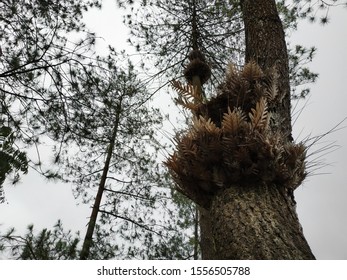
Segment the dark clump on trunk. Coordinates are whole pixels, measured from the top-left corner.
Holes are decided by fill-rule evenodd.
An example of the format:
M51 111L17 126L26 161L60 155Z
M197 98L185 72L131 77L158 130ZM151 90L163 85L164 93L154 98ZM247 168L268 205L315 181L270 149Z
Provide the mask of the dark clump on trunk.
M241 71L229 64L225 80L216 96L208 100L201 99L192 86L183 86L179 83L172 82L180 95L179 103L192 111L193 115L192 125L187 130L176 137L176 150L166 163L177 185L177 189L206 210L204 215L209 215L210 222L212 238L203 237L210 242L214 242L214 252L206 254L219 259L310 259L314 258L305 239L295 211L295 203L292 194L306 176L305 167L306 147L301 143L289 142L281 130L274 129L272 125L273 117L269 108L282 98L277 85L277 75L275 70L264 71L254 62L249 62Z
M221 90L215 97L205 101L198 99L189 101L195 97L194 89L186 88L186 95L191 95L191 99L185 98L183 92L181 101L182 105L192 110L194 115L193 123L188 132L177 137L177 150L167 162L173 176L178 184L179 190L203 207L209 208L213 194L233 185L244 187L251 185L261 184L274 185L274 187L283 189L284 193L292 192L302 181L305 177L305 162L306 148L302 143L296 144L285 141L281 131L274 131L271 127L272 117L268 107L280 97L276 84L276 76L275 72L264 73L256 63L250 62L241 72L229 65L225 81L221 86Z
M209 250L204 246L203 257L218 259L315 259L305 238L297 216L293 192L302 182L306 175L306 148L303 143L294 143L291 136L290 97L288 58L282 25L273 0L259 1L244 0L240 2L245 25L246 63L242 70L230 64L227 69L225 79L212 98L208 100L202 95L201 78L209 77L205 61L198 59L203 67L197 67L190 58L188 86L174 80L171 85L178 93L177 103L190 110L193 116L192 125L187 129L176 136L176 149L166 162L167 166L177 185L177 189L202 207L200 225L201 233L210 236L202 236L202 242L214 248ZM203 57L196 47L193 51L195 57Z

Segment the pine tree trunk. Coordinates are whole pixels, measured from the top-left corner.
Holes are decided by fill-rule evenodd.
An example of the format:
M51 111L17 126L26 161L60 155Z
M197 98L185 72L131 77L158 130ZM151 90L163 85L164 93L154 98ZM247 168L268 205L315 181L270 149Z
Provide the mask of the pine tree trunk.
M98 188L97 194L95 198L94 203L88 225L85 237L83 242L82 249L80 253L80 260L86 260L89 258L90 250L93 244L93 236L96 225L102 199L105 188L108 173L112 157L116 139L118 132L118 128L120 120L121 106L122 99L120 99L115 118L115 121L109 145L106 152L106 159L104 164L103 171Z
M200 223L201 232L202 258L208 259L315 259L305 238L297 216L293 192L300 184L305 177L305 164L306 148L301 144L293 143L291 135L290 92L288 58L283 27L277 12L275 0L244 0L240 1L245 27L246 57L246 64L241 72L229 65L225 82L220 85L220 92L215 96L203 102L193 94L195 103L182 104L193 111L195 118L189 131L177 138L177 149L167 163L179 190L202 207ZM184 74L191 85L193 76L208 77L202 70L203 63L197 64L197 60L192 59ZM177 87L178 92L185 92L181 87Z
M199 213L200 237L200 241L201 255L202 259L206 259L211 260L216 259L215 254L216 254L215 249L214 241L212 231L212 226L211 217L209 211L202 207L199 207Z
M212 200L210 214L212 225L212 232L215 244L217 258L222 259L315 259L305 238L298 219L293 198L280 186L247 186L249 187L231 186L216 194ZM272 125L272 129L281 131L285 141L291 141L290 94L288 58L283 28L276 7L275 0L243 0L241 4L245 27L246 51L246 61L255 60L263 70L275 66L279 76L278 83L278 88L282 95L281 102L270 108L276 121Z
M263 69L267 69L275 67L278 75L278 89L283 97L280 103L270 109L275 116L276 121L274 124L276 130L281 130L288 140L292 140L291 134L292 130L291 125L290 84L289 77L288 54L285 39L285 35L282 23L279 17L276 5L275 0L240 0L245 30L245 41L246 47L245 62L253 60Z
M216 195L213 200L210 213L213 224L212 230L214 238L216 253L218 259L314 259L314 257L305 239L292 201L276 187L262 185L264 186L249 186L249 188L233 186Z

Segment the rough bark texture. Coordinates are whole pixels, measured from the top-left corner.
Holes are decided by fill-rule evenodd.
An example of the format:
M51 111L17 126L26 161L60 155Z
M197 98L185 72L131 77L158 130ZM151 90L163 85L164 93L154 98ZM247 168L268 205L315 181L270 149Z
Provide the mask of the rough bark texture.
M226 189L214 197L210 213L213 224L213 233L217 259L315 259L304 237L293 203L277 187L257 186L246 188L241 188L235 186Z
M213 236L212 231L212 226L211 217L209 211L203 208L204 207L199 207L199 211L200 217L199 216L200 234L200 241L201 255L202 259L204 259L211 260L216 259L215 252L215 248Z
M246 54L245 58L246 62L253 60L263 69L268 69L274 67L279 75L278 80L278 88L281 93L282 99L278 102L277 106L269 109L274 115L276 129L280 129L288 140L292 140L291 131L290 88L289 75L288 56L283 27L277 11L275 0L242 0L240 3L243 16L245 31Z

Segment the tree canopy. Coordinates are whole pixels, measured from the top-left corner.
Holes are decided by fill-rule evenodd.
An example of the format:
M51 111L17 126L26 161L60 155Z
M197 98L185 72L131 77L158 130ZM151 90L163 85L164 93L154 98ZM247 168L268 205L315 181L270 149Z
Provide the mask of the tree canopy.
M69 130L69 122L68 107L76 104L79 97L72 95L69 89L74 86L73 78L76 73L86 71L85 67L91 60L90 56L95 40L95 35L89 32L81 21L84 12L93 7L100 7L100 3L96 1L84 1L80 0L64 1L29 1L25 0L17 1L4 0L0 4L0 94L1 98L0 109L1 115L0 119L1 129L10 129L15 143L22 152L21 156L25 158L25 150L31 146L37 146L43 136L63 141L65 132ZM36 162L26 159L28 164L48 176L53 176L48 172L40 170L41 162ZM13 158L10 154L6 155Z
M81 21L84 12L91 8L101 8L101 1L72 0L68 1L16 1L4 0L0 6L0 202L4 201L1 184L12 174L14 183L18 181L20 172L27 173L30 166L48 178L58 178L74 185L74 195L85 203L93 204L96 200L95 193L99 186L102 196L96 206L99 216L94 222L95 229L87 258L132 258L187 259L200 257L198 224L199 214L196 207L171 188L171 182L162 166L160 152L163 147L156 136L163 122L161 114L151 103L153 95L139 78L139 70L112 47L106 56L94 53L95 36ZM278 90L271 86L277 82L276 74L270 70L256 77L255 67L239 81L242 74L227 66L231 59L237 69L244 63L247 53L244 20L245 14L238 1L202 0L176 1L149 0L138 2L117 0L118 5L129 8L123 22L131 29L129 41L142 56L142 70L157 69L156 77L164 77L164 84L173 79L178 79L172 84L182 95L178 102L189 108L198 117L190 128L195 132L186 137L181 135L177 136L180 155L187 161L179 165L174 157L170 163L183 174L191 167L192 161L201 162L208 152L212 156L214 166L233 165L234 175L246 173L258 178L260 163L267 161L254 155L261 151L276 158L276 177L262 171L276 183L284 176L289 180L295 181L295 188L304 176L302 168L299 178L288 176L297 172L292 155L302 156L306 149L300 144L291 146L276 133L265 134L275 126L269 115L277 105L277 93L270 97L269 92ZM59 221L53 230L44 229L35 234L32 225L24 237L16 236L13 229L1 237L0 246L6 243L12 245L14 257L25 259L77 259L81 253L79 235L64 231ZM319 18L322 24L328 23L328 11L337 1L283 1L275 1L286 33L296 29L299 20L306 18L313 22ZM295 44L288 49L288 74L292 87L291 98L305 97L309 91L305 84L315 81L318 75L310 71L306 64L313 59L316 49ZM218 123L230 134L240 129L248 135L257 132L257 141L267 148L252 147L242 149L235 154L242 160L224 163L215 158L218 154L209 140L222 138ZM179 81L189 70L188 60L193 61L192 50L201 52L212 77L204 89L205 97L198 96L191 85L185 86ZM206 101L214 101L212 95L239 86L247 103L239 104L235 94L230 100L233 111L223 111L225 119L217 121L217 126L201 116L214 116L213 105L205 115L201 107L207 108ZM51 139L54 144L54 160L47 170L40 158L36 162L25 154L32 146L38 150L43 139ZM261 93L270 100L247 99L247 93L253 91L252 80L262 84L267 93ZM202 175L219 186L224 184L223 174L213 169L212 173L200 170ZM243 141L228 136L228 149ZM200 152L199 157L192 158L192 150ZM213 137L207 141L203 138L212 131ZM202 131L203 137L193 138ZM225 68L230 72L225 79ZM242 82L252 87L241 87ZM248 167L240 170L240 164ZM292 192L288 194L290 203ZM259 164L254 167L250 162Z
M174 0L166 1L151 0L138 2L117 0L119 6L128 8L128 13L124 18L124 22L129 27L131 35L129 41L143 56L143 67L147 69L158 68L157 75L166 77L166 79L178 78L182 76L180 69L186 67L186 60L191 49L195 48L197 44L205 56L212 70L212 77L207 88L212 89L222 82L226 66L230 61L240 66L244 64L245 43L244 38L244 29L239 1L200 0L178 1ZM319 22L325 25L329 20L329 11L332 6L342 5L341 1L294 1L282 0L276 2L278 9L286 34L289 35L296 30L300 20L307 19L311 22ZM308 66L314 57L317 49L313 46L308 47L298 44L288 46L291 87L292 98L304 98L310 91L309 84L317 80L318 74L311 71Z

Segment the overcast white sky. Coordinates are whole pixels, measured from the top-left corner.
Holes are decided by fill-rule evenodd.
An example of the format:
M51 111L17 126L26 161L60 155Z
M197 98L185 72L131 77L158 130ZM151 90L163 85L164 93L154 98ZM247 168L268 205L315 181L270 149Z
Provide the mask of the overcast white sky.
M318 24L303 24L299 26L299 30L288 40L293 43L301 43L308 46L314 45L318 48L317 55L312 64L312 69L320 74L318 81L312 87L312 92L307 106L294 126L294 133L303 137L308 134L318 135L328 131L347 116L346 104L347 100L347 91L344 85L347 77L347 8L334 8L330 11L331 23L324 27ZM331 143L336 141L340 148L336 151L325 156L325 162L330 165L317 172L325 172L330 174L309 177L295 193L298 205L297 207L301 223L303 226L305 235L313 251L318 259L347 259L347 186L346 182L347 176L346 170L347 162L346 158L347 152L347 127L328 136L323 140ZM341 126L347 126L346 122Z
M316 84L312 85L312 91L307 105L294 125L294 135L302 139L309 134L318 135L328 131L347 116L347 92L345 84L347 77L347 9L341 8L334 8L330 10L331 22L326 26L304 23L299 26L299 30L288 39L293 44L302 44L306 46L314 46L318 48L317 55L310 67L321 75ZM330 165L317 172L330 173L325 175L310 176L295 193L298 213L306 237L317 259L347 259L347 190L346 185L347 173L346 169L347 143L347 127L328 136L323 141L337 142L340 149L325 156L325 162ZM72 195L72 186L58 183L50 183L37 176L34 172L30 172L18 186L5 186L7 204L0 204L0 231L2 232L9 227L16 227L21 234L29 223L33 223L37 229L53 226L57 220L61 219L66 229L81 230L83 235L90 212L89 206L77 204ZM127 30L122 24L122 19L113 0L106 0L102 11L89 13L86 20L92 29L99 35L105 38L105 45L110 44L115 46L119 50L126 48ZM304 104L300 102L299 107ZM346 121L342 126L347 125Z

